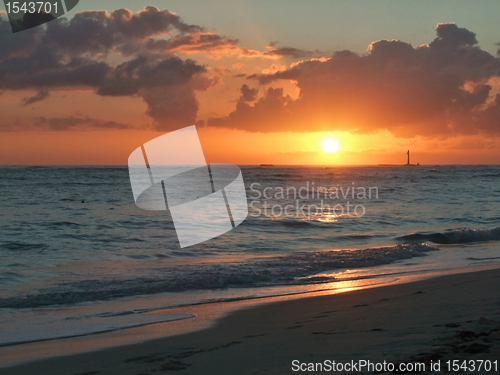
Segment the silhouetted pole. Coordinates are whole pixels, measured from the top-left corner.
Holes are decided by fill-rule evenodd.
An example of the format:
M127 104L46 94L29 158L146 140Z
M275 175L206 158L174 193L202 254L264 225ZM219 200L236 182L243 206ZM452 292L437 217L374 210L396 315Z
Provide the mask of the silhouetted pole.
M407 165L410 165L410 153L408 149L407 154Z

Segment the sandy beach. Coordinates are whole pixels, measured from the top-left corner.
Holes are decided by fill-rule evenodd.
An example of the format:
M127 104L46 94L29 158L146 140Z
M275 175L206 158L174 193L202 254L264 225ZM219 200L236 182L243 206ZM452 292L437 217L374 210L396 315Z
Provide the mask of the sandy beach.
M328 371L328 363L344 364L365 360L364 365L387 362L399 367L401 363L423 363L428 367L421 373L428 373L430 364L440 363L442 373L447 372L447 360L492 360L492 373L500 352L500 269L450 275L415 282L330 295L296 299L241 308L218 320L208 328L200 329L210 314L174 324L181 330L199 330L181 335L171 331L170 336L141 343L61 357L53 357L12 367L0 368L0 374L80 374L126 374L141 375L168 372L188 374L289 374L320 362ZM35 346L20 345L0 348L0 356L4 363L9 356L27 356ZM39 350L69 346L72 340L58 340L37 345ZM370 368L355 368L353 373L371 373ZM95 335L84 338L89 351ZM161 325L148 326L149 330L162 331Z

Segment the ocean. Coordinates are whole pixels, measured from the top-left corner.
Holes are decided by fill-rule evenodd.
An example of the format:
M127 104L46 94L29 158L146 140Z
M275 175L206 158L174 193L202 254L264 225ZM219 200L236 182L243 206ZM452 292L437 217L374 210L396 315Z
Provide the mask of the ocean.
M224 235L190 247L180 248L169 211L145 211L134 205L127 167L0 167L0 346L97 333L154 323L192 318L189 309L191 305L328 290L341 290L393 283L408 276L429 273L437 274L470 267L500 266L500 166L348 166L344 167L242 166L250 213L243 223ZM184 306L186 314L169 314L167 308Z

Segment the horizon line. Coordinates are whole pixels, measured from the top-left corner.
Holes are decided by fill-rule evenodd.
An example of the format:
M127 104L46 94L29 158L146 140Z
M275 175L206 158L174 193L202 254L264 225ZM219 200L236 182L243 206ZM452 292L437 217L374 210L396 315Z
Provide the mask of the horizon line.
M232 163L241 166L252 166L266 168L271 168L276 166L287 167L303 167L307 166L312 167L406 167L408 164L390 164L386 163L368 164L268 164L264 165L258 164ZM128 164L0 164L0 168L3 167L128 167ZM500 163L488 163L466 164L431 163L433 164L420 164L414 167L431 166L500 166ZM217 164L220 162L216 162L212 163L207 163L208 165L213 164ZM228 163L220 163L224 165Z

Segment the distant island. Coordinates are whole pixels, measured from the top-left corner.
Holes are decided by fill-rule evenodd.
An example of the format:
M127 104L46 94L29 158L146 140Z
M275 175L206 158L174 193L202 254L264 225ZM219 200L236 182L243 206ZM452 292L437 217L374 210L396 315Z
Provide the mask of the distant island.
M272 164L260 164L261 167L271 167L275 165Z

